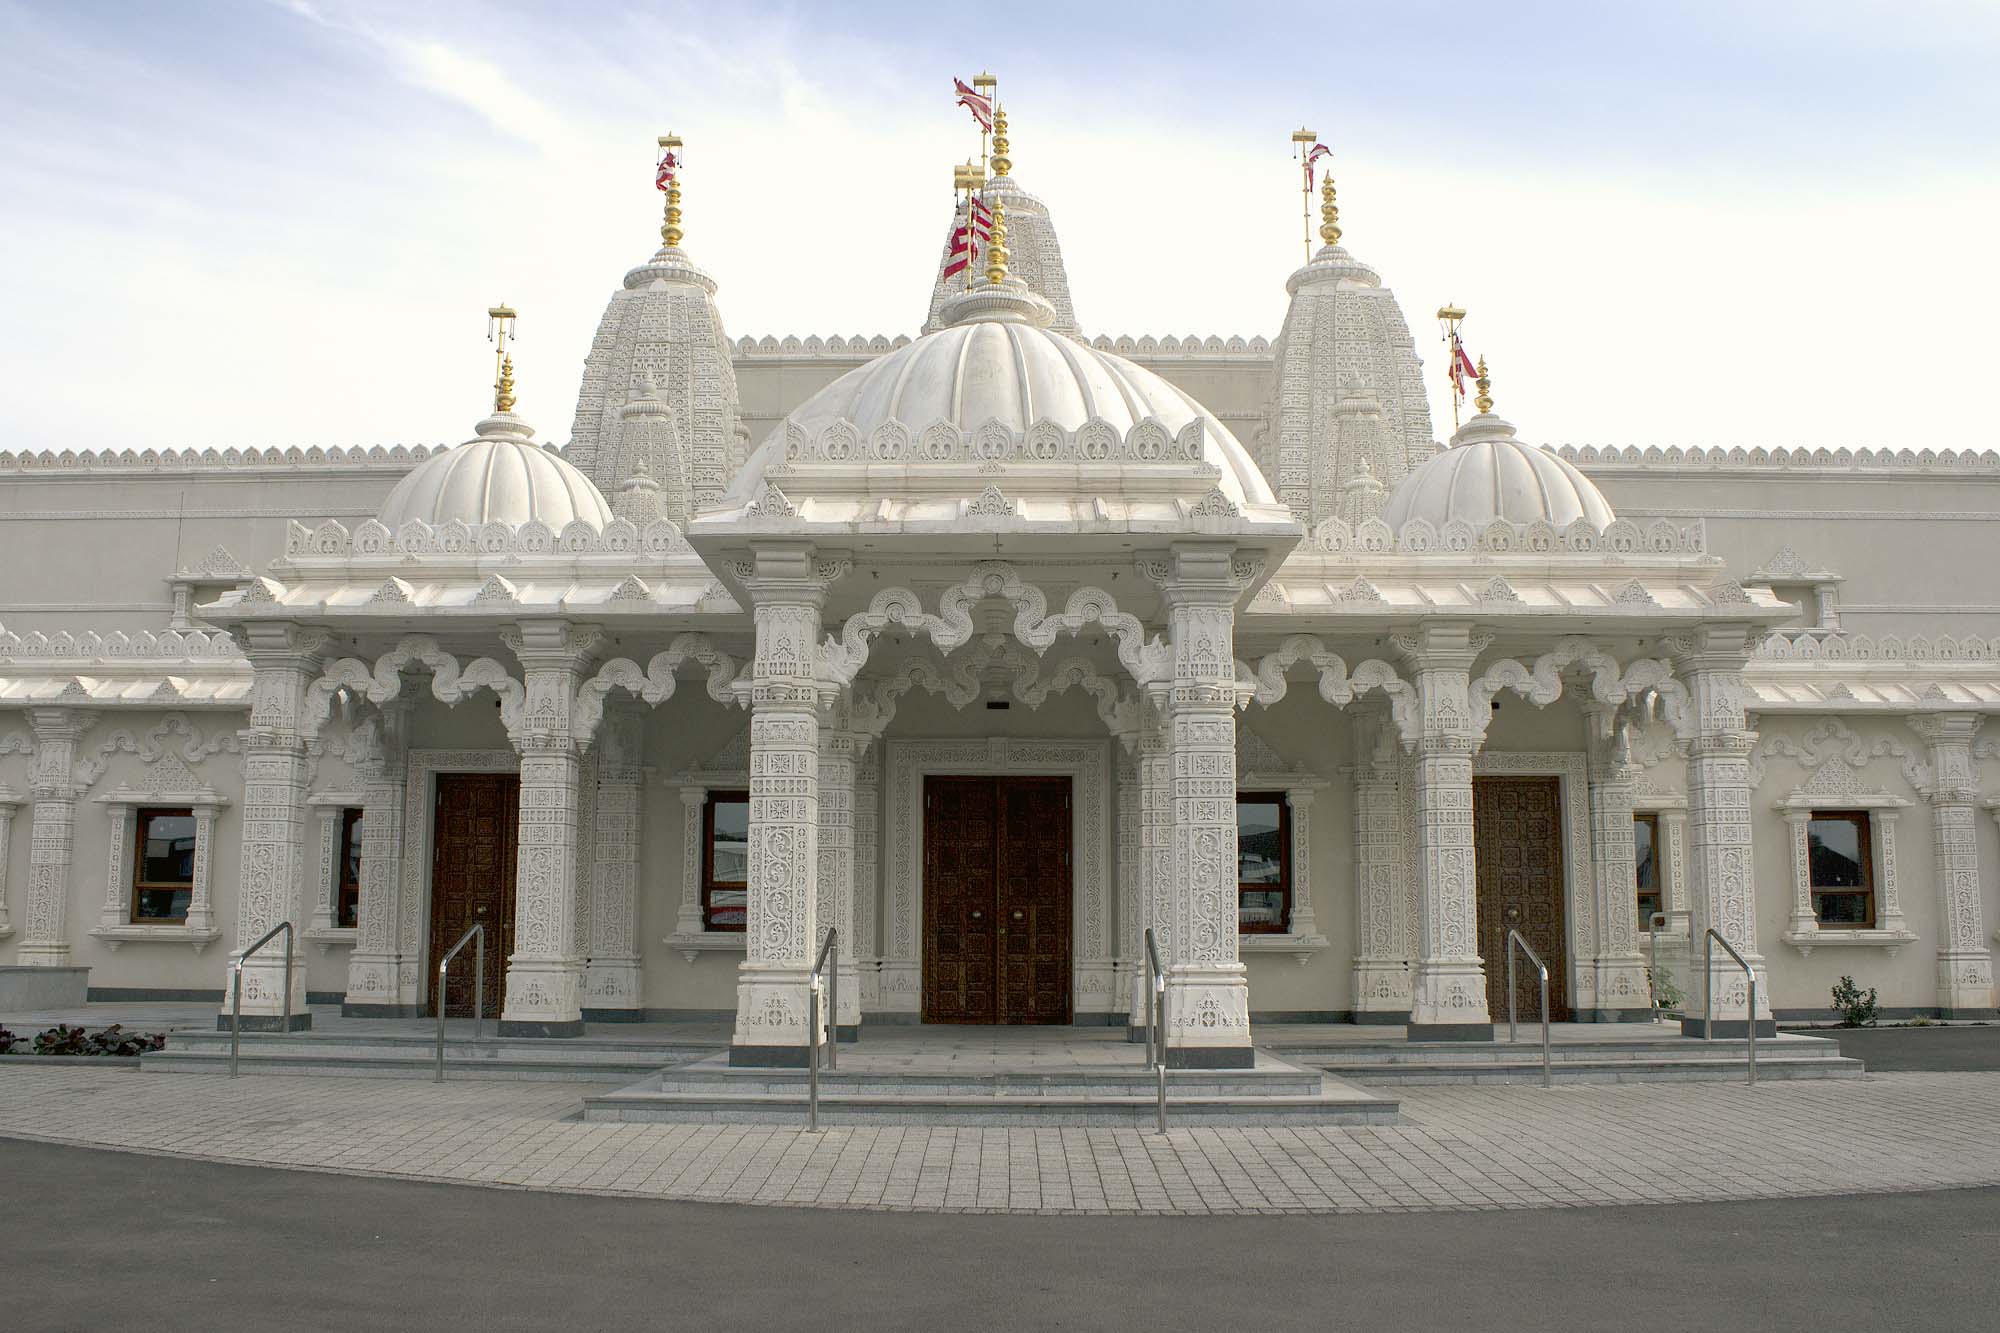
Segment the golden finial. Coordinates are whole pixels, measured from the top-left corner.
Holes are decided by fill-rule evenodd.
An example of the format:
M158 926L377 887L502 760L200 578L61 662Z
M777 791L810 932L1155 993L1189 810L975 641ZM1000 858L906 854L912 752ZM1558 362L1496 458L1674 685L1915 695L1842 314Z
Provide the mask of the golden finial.
M1323 220L1319 230L1324 243L1329 246L1335 246L1343 233L1337 223L1338 212L1335 200L1335 186L1330 174L1324 179L1321 190L1322 198L1321 212Z
M1002 109L995 108L991 164L994 177L1009 176L1012 164L1008 155L1009 145L1006 113Z
M509 413L515 405L513 371L508 345L515 336L513 330L518 313L503 303L489 308L488 340L496 343L496 373L494 409L497 414Z
M684 236L681 226L682 216L680 206L681 195L679 183L679 151L683 145L681 137L676 134L670 133L659 137L658 144L661 154L661 168L666 174L664 219L660 234L666 248L678 248Z
M972 79L973 88L984 95L990 96L997 85L997 78L989 72L983 71Z
M1491 381L1485 360L1483 356L1478 360L1475 384L1478 391L1475 401L1475 405L1481 414L1490 413L1494 405L1491 395Z
M992 219L988 247L988 264L986 275L989 283L995 285L1003 283L1008 275L1009 252L1006 246L1006 230L1004 216L1004 205L996 201L992 208Z

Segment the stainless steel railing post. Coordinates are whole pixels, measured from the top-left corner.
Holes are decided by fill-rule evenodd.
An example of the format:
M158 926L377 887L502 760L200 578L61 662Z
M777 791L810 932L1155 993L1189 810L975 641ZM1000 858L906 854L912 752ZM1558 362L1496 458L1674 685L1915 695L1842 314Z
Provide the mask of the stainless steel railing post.
M826 993L831 1039L828 1043L828 1067L837 1070L838 1015L837 1004L837 928L830 927L807 978L808 1022L806 1057L808 1072L808 1130L815 1133L818 1128L819 1051L821 1042L821 994Z
M475 1022L473 1041L475 1047L480 1043L483 1025L483 968L484 924L475 922L441 958L438 969L436 992L437 1014L434 1082L442 1083L445 1079L445 1059L448 969L453 958L471 941L475 943L475 975L474 998Z
M1747 1084L1752 1087L1756 1084L1757 1000L1757 986L1754 970L1728 940L1712 927L1707 929L1704 944L1705 1001L1704 1041L1713 1040L1713 998L1712 961L1714 944L1718 942L1745 973L1747 982L1746 1041L1747 1061Z
M292 960L294 936L293 924L287 920L274 926L232 961L231 970L232 999L230 1077L237 1076L240 1051L242 980L243 965L249 958L281 932L286 936L281 1031L289 1033L291 981L293 972Z
M1167 1026L1168 992L1166 973L1159 956L1155 931L1150 928L1145 931L1144 940L1147 954L1150 1032L1148 1045L1156 1083L1156 1133L1167 1133Z
M1517 930L1509 928L1506 945L1509 1021L1509 1044L1517 1041L1514 951L1517 946L1537 968L1539 974L1542 1036L1543 1085L1552 1088L1552 1049L1548 991L1549 975L1547 967Z

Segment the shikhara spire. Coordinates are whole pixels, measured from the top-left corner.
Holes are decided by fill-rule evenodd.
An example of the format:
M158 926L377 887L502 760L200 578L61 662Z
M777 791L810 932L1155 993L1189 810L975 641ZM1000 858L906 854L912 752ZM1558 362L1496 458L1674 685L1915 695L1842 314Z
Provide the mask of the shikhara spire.
M496 378L494 386L494 413L499 414L510 414L515 406L513 366L508 346L514 336L513 331L518 313L504 303L489 308L488 339L496 344Z

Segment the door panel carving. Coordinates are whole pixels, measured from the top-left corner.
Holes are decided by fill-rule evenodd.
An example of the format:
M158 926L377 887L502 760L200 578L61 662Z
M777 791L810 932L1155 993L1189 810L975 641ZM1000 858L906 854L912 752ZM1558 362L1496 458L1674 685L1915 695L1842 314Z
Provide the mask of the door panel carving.
M1476 777L1474 781L1474 826L1479 944L1486 971L1489 1009L1496 1022L1504 1021L1507 1009L1505 948L1508 928L1517 929L1549 967L1551 1021L1569 1021L1561 797L1558 777ZM1539 983L1531 965L1516 952L1516 1007L1524 1022L1539 1011Z
M441 774L437 775L427 979L433 989L437 966L444 953L475 923L486 924L484 1014L496 1017L500 1013L505 965L514 948L519 781L516 774ZM448 1015L470 1017L473 1011L474 948L470 947L454 959L449 980Z
M924 1020L942 1023L1067 1023L1070 1017L1072 898L1069 778L929 777L925 782L924 875Z

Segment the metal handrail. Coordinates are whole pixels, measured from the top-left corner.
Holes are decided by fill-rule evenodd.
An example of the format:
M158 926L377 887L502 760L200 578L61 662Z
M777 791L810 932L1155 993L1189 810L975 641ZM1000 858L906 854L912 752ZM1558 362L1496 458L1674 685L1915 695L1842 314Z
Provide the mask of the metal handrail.
M830 927L808 977L808 1036L807 1051L809 1131L818 1132L818 1096L819 1051L821 1043L820 998L823 988L827 996L827 1009L832 1028L832 1040L826 1043L829 1069L837 1069L838 1020L837 999L837 928Z
M1161 962L1154 929L1149 928L1143 933L1150 983L1148 987L1150 1031L1148 1045L1149 1061L1156 1075L1157 1133L1167 1133L1167 1063L1166 1030L1168 995L1166 971Z
M468 941L475 941L474 1021L473 1043L476 1047L482 1039L483 1005L484 923L476 921L446 953L439 962L437 980L436 1082L443 1082L445 1077L445 1047L448 968L452 960L465 946Z
M1713 1040L1713 943L1719 943L1745 973L1748 985L1746 1019L1747 1061L1747 1084L1752 1087L1756 1084L1757 990L1754 970L1728 940L1712 927L1706 930L1704 944L1704 1041Z
M275 925L231 962L232 1015L231 1034L230 1077L238 1074L243 963L282 931L286 937L284 973L282 1031L289 1032L291 986L295 932L291 922L287 920Z
M1549 972L1546 966L1518 930L1509 927L1506 944L1509 1039L1510 1044L1517 1042L1517 1005L1514 964L1516 946L1535 965L1539 973L1542 1039L1543 1079L1544 1087L1552 1087L1552 1060L1549 1006Z
M1649 998L1651 1002L1652 1020L1656 1025L1661 1018L1660 992L1657 953L1658 937L1669 918L1666 912L1657 912L1650 915L1648 921L1649 967Z

